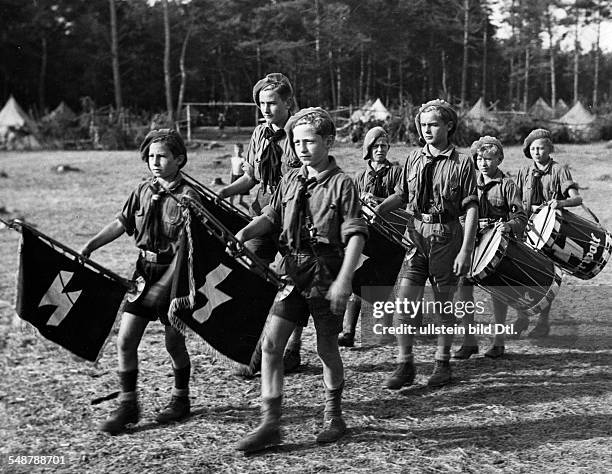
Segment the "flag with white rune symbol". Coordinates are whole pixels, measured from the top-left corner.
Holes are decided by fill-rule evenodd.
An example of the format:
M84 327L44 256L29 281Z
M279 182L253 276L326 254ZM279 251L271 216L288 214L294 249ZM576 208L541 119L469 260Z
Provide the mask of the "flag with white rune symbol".
M183 331L188 328L204 339L207 348L215 355L222 355L222 359L244 366L251 366L251 359L262 333L269 310L277 293L277 287L226 252L226 243L206 221L185 208L186 222L177 254L170 296L171 300L168 316L172 325ZM207 210L220 219L213 205Z
M112 328L119 308L127 290L125 286L106 275L84 265L73 255L67 253L38 231L34 231L24 224L21 228L20 264L17 282L17 294L16 311L19 317L31 324L47 339L60 345L78 356L90 361L96 360Z

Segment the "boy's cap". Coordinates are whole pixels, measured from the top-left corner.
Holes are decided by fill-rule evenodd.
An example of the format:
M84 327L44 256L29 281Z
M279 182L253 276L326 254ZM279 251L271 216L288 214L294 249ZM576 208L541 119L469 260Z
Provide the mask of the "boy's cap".
M504 158L503 147L502 143L497 138L490 136L484 136L473 142L470 148L470 154L476 161L478 151L481 146L486 144L493 145L498 148L499 152L500 164Z
M259 105L259 94L262 89L269 85L276 84L283 84L287 86L291 91L291 96L293 96L293 88L289 80L286 76L281 73L270 73L263 78L258 81L253 88L253 100L255 104Z
M148 161L148 149L151 144L162 140L168 143L168 144L172 149L173 153L177 156L185 156L187 159L187 149L181 136L175 129L156 129L149 132L144 139L140 147L141 158L144 162ZM186 163L186 158L181 167L182 168Z
M532 158L529 150L530 146L535 140L540 139L546 139L550 140L552 145L552 137L550 131L546 129L540 128L541 129L536 129L529 133L525 139L523 145L523 150L524 154L528 159Z
M449 140L455 132L457 128L458 123L458 119L457 112L453 108L447 101L440 99L435 99L421 105L417 114L415 117L415 123L416 127L419 137L419 141L423 146L426 143L423 137L420 125L420 117L423 111L427 108L431 106L439 107L449 112L451 119L453 123L453 127L449 130L448 135Z
M290 145L292 149L294 148L293 139L293 129L298 121L302 118L308 115L313 114L317 115L322 118L326 119L330 121L332 125L332 135L335 136L335 125L332 117L327 111L320 107L310 107L299 110L295 115L289 117L288 121L285 125L284 129L287 135Z
M364 160L369 159L370 153L370 149L372 145L378 138L383 137L389 145L389 137L387 132L381 126L377 126L370 129L366 134L364 140L362 151L362 156Z

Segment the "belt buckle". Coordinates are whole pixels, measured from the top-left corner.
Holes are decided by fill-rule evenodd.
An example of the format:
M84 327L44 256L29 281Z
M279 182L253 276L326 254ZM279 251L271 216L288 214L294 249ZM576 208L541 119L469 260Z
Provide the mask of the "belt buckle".
M158 258L157 253L145 250L143 251L143 255L146 261L148 261L152 263L157 263Z
M433 216L430 214L422 214L422 221L425 223L431 223L433 220Z

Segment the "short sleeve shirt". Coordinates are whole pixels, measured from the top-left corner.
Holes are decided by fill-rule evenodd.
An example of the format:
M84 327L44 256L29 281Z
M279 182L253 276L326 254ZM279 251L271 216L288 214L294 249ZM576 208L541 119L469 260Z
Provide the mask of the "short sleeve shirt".
M377 170L377 174L382 174L382 186L377 186L375 179L374 172L369 166L364 170L358 173L355 177L355 182L360 196L366 193L369 193L380 198L385 198L393 194L401 178L402 171L402 167L387 162L384 167Z
M267 124L260 124L254 129L246 153L245 162L249 165L247 175L256 182L254 200L251 207L251 214L255 216L260 214L262 208L270 202L271 194L260 185L261 178L260 171L260 164L263 153L267 146L269 146L269 142L265 137L265 130L270 126ZM287 136L277 141L278 146L282 149L283 153L281 161L281 173L284 175L290 168L288 164L299 160L290 144Z
M545 201L556 199L561 200L569 197L569 189L573 188L578 190L578 184L573 180L568 166L559 163L553 160L549 172L541 176L543 196ZM516 183L524 207L528 214L531 214L532 174L536 168L534 162L520 169L517 175ZM543 203L533 203L533 205L538 205Z
M139 249L153 252L165 256L173 256L177 250L179 237L184 224L184 219L182 211L177 202L164 191L159 192L151 178L139 184L132 192L125 203L121 212L116 217L121 223L127 234L134 237L136 245ZM152 199L157 193L161 208L161 225L157 225L156 230L161 233L157 238L157 249L151 241L148 232L144 232L144 224L145 218L152 204ZM186 195L200 202L197 192L180 177L169 187L170 191L178 197Z
M316 235L317 242L344 248L351 236L358 233L363 234L367 239L368 233L367 224L361 214L361 206L356 188L351 178L338 167L333 157L330 157L330 163L326 170L318 174L316 184L310 188L308 202ZM292 223L298 214L298 194L301 184L298 177L306 172L304 167L297 169L293 169L284 175L269 205L263 210L263 214L280 232L280 243L282 247L295 248L295 242L291 242L290 231Z

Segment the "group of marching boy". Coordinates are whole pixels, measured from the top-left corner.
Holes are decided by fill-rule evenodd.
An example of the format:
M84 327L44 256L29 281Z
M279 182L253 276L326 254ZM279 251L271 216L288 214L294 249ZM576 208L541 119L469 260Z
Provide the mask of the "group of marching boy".
M293 90L288 78L275 72L257 82L252 94L266 121L255 128L245 157L244 174L218 193L223 198L254 191L250 223L234 236L267 264L273 263L277 272L289 285L279 291L270 309L261 344L261 424L237 443L237 449L250 454L282 443L280 427L284 374L288 366L299 366L300 334L312 316L316 333L317 352L323 365L324 423L315 440L320 443L334 442L345 435L347 428L340 408L345 380L339 345L353 346L360 299L353 293L352 280L370 230L362 212L362 200L371 204L377 217L403 207L409 215L405 236L414 247L406 256L397 279L397 298L421 300L427 279L431 284L436 302L451 302L459 285L464 298L473 298L472 284L467 277L480 221L495 222L500 232L521 238L533 207L548 201L555 208L580 205L581 198L569 172L550 157L553 146L549 131L537 128L524 140L524 154L530 161L513 182L499 168L505 155L498 139L484 136L472 145L469 156L458 151L451 141L458 123L457 112L444 100L432 100L421 107L415 120L422 148L411 152L402 168L386 160L390 145L388 134L379 126L366 134L362 152L367 168L353 180L339 166L330 153L337 133L331 116L320 107L294 110ZM169 196L170 192L200 200L198 193L184 179L180 171L187 161L186 148L179 134L170 128L150 131L139 150L153 177L135 188L116 217L82 248L84 257L125 233L133 236L140 252L135 275L144 278L149 288L166 273L177 250L184 219L178 202ZM140 420L137 394L138 346L147 324L158 318L165 326L165 341L174 372L174 385L168 405L156 418L161 423L177 421L190 416L189 385L191 366L183 335L168 322L168 295L159 294L155 312L136 301L126 304L117 340L120 396L119 405L99 428L107 433L118 433ZM451 380L450 358L465 359L479 352L476 338L467 334L459 350L451 354L452 336L443 332L438 337L434 368L427 384L438 388ZM413 334L400 334L398 340L397 367L384 383L390 390L412 385L416 374L413 352ZM504 339L500 334L485 355L494 359L504 355ZM541 313L534 331L539 336L548 334L548 310ZM495 321L504 323L508 306L493 299ZM398 312L397 319L415 327L421 324L422 313L410 318ZM440 314L438 324L444 327L456 324L454 314ZM525 315L518 314L519 333L529 325ZM473 314L465 315L464 324L473 324Z

